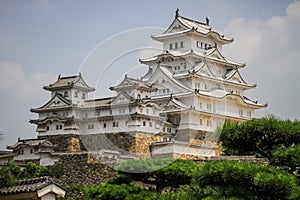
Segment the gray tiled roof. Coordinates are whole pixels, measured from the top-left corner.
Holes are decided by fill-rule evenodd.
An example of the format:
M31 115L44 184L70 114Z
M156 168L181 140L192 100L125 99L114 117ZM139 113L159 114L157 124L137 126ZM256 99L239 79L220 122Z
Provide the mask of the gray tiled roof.
M39 190L52 184L54 184L58 186L50 177L44 176L46 177L42 177L36 178L28 179L17 181L17 182L14 186L6 188L1 188L0 191L0 195L5 195L22 193L35 192Z
M17 148L17 147L22 145L26 145L30 147L34 147L38 146L45 147L49 147L49 148L53 147L53 146L50 141L49 141L46 139L24 139L20 140L20 138L17 143L13 145L9 146L6 147L9 149L13 149Z

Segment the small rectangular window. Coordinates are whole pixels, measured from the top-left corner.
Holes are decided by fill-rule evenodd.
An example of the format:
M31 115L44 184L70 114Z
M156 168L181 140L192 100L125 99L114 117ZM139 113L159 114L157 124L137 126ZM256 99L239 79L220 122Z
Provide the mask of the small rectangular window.
M143 121L143 126L146 126L146 121Z
M207 110L211 110L211 104L207 104Z
M210 127L211 125L211 121L209 120L207 120L207 126Z
M60 124L61 125L56 125L56 130L62 130L62 125Z
M25 154L24 153L24 150L20 149L22 150L19 150L18 154L21 155Z
M199 124L202 125L202 119L200 117Z
M118 127L119 125L119 123L117 122L113 122L113 127Z
M89 124L88 127L88 129L94 129L94 124Z
M106 128L107 126L107 124L105 123L103 123L103 128Z
M248 117L252 117L252 115L251 111L248 111L247 114Z
M169 49L172 50L172 46L173 46L171 42L169 45Z
M66 90L64 93L64 97L68 97L68 92Z
M176 41L175 45L175 49L179 48L178 47L178 43Z
M183 41L181 41L180 44L180 48L181 48L185 47L183 45Z
M239 110L239 115L242 116L243 116L243 110Z
M149 127L152 127L152 122L149 122Z

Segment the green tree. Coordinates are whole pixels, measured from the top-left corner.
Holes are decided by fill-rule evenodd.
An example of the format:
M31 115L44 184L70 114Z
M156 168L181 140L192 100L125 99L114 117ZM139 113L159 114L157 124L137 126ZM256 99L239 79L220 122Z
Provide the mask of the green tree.
M144 160L135 160L127 161L120 164L117 168L118 172L129 179L127 180L136 181L140 181L146 184L150 184L155 186L157 192L161 192L165 187L177 188L182 185L189 185L194 173L198 170L199 165L192 161L185 160L163 159L148 159Z
M20 179L34 178L42 176L46 176L49 175L49 171L47 167L43 166L40 166L35 164L31 162L29 162L25 165L27 166L21 171L19 176L17 177Z
M44 166L39 166L31 162L27 163L26 167L23 170L17 165L13 162L11 162L6 165L1 166L0 171L0 188L3 187L7 187L12 186L15 182L17 180L23 179L32 178L49 175L48 168Z
M9 163L6 165L4 165L0 167L0 188L12 186L15 183L16 177L14 173L15 173L13 169L15 169L15 167L14 165L12 169L12 165L14 164Z
M291 173L297 171L297 168L300 168L300 144L292 146L285 148L284 147L274 151L273 154L274 155L270 158L271 164L278 166L285 170L286 170Z
M244 123L240 124L229 122L225 123L220 136L220 140L222 143L225 150L225 154L230 155L255 155L261 157L271 158L274 151L283 147L288 148L295 144L300 144L300 123L297 121L283 120L277 119L274 117L267 117L269 118L253 119L248 121Z
M154 191L149 191L138 185L132 183L128 184L124 184L124 183L119 185L111 183L108 181L100 185L92 185L85 188L85 194L83 198L84 199L91 199L112 200L155 200L157 199L157 195Z
M217 199L224 198L249 199L300 199L300 189L298 185L295 176L281 172L279 169L271 166L251 163L234 161L213 161L200 166L200 170L193 180L202 189L202 193L207 195L203 199L212 197Z

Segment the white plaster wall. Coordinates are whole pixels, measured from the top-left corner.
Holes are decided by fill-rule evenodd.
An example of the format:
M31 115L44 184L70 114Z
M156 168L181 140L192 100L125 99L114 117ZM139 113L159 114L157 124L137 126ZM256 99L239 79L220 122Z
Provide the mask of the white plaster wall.
M49 155L51 154L42 154L40 160L40 165L43 166L49 166L54 165L55 162L59 160L55 158L53 158Z
M32 148L22 148L23 152L24 152L23 154L14 156L14 160L27 160L34 159L38 159L41 157L37 154L34 153L36 152L30 153L30 149L34 149Z
M42 196L41 199L42 200L55 200L56 198L55 194L51 192L52 193L48 193Z

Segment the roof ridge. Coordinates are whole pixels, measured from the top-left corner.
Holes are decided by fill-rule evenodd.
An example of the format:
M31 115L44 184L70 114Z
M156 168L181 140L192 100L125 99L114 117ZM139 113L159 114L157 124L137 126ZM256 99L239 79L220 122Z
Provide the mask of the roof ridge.
M47 176L41 176L43 177L39 177L27 179L19 180L17 181L15 186L18 186L32 184L40 183L42 182L49 181L53 182L53 179L51 177Z
M178 16L179 17L184 18L182 19L188 20L192 22L193 22L206 26L210 26L206 24L206 23L192 19L191 19L187 17L181 16L182 15ZM208 29L209 29L209 28L208 27Z
M104 98L90 99L89 99L84 102L92 102L97 101L106 100L114 98L115 97L106 97Z
M72 75L70 76L63 76L65 77L60 76L59 79L63 79L76 78L80 76L81 75Z

